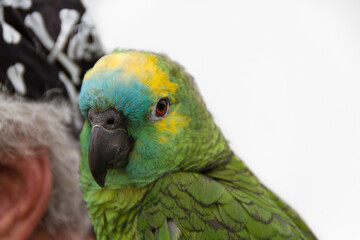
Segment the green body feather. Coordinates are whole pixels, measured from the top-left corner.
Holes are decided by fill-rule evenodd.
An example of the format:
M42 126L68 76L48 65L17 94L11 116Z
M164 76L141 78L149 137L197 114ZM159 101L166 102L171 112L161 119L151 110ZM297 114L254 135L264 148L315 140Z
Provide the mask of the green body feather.
M81 135L82 159L80 169L82 190L90 212L96 235L99 240L116 239L294 239L316 239L307 226L293 210L268 189L264 187L239 158L233 154L220 131L214 123L203 102L191 78L182 68L165 57L143 52L132 52L139 60L139 66L134 69L148 67L141 57L155 57L156 63L160 70L164 71L169 81L177 85L176 91L168 91L169 83L159 82L165 86L159 90L153 90L155 86L146 85L146 91L141 88L145 80L140 78L150 74L133 74L134 81L141 86L137 91L118 94L107 100L105 96L111 95L103 85L97 85L109 71L118 71L119 75L110 77L116 81L125 81L123 76L133 69L131 64L118 59L118 54L122 57L130 52L122 51L107 59L105 64L94 65L95 72L88 74L80 96L80 107L85 116L89 108L96 109L100 112L111 107L128 114L129 133L134 137L136 144L129 158L129 165L123 169L108 169L105 187L101 188L95 182L89 170L88 157L88 149L91 127L87 120ZM149 122L148 115L152 105L165 93L171 102L169 115L157 122ZM153 99L152 104L135 114L119 103L118 98L127 97L129 101L136 99ZM122 69L115 70L106 62L119 61L113 65Z

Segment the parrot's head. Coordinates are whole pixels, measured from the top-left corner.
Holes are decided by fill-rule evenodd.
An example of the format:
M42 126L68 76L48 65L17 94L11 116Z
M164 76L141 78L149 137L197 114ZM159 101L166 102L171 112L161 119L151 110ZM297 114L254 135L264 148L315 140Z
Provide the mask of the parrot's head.
M182 67L165 56L152 53L126 50L127 51L115 51L101 58L85 75L79 99L80 110L86 119L81 135L82 157L81 168L82 182L93 187L121 188L129 184L144 186L165 175L177 171L205 171L228 161L232 154L226 141L220 131L214 123L199 94L191 76L186 73Z

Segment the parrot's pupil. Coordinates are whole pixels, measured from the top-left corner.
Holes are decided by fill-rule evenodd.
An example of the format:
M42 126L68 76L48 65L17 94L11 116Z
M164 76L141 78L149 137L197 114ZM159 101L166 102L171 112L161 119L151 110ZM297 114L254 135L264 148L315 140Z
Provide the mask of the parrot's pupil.
M163 101L159 103L159 110L162 111L165 109L165 103Z

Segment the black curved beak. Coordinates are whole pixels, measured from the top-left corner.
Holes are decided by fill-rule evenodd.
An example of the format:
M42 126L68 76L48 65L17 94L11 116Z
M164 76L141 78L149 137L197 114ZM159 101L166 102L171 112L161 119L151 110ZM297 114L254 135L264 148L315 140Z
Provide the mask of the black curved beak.
M104 124L95 124L92 128L89 145L88 159L89 163L89 167L93 177L96 182L100 187L104 187L105 183L105 179L107 172L108 168L118 168L125 167L128 162L128 158L134 144L134 140L128 135L126 128L114 128L114 126L109 127ZM97 117L101 120L97 122L102 122L103 118L102 113L92 113L95 119ZM89 113L90 116L90 110Z

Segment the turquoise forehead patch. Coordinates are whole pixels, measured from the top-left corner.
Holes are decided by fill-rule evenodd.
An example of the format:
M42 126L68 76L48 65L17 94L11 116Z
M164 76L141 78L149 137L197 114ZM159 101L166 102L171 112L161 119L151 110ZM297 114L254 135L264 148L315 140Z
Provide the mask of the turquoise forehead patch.
M98 112L102 112L110 108L113 108L121 112L130 120L142 119L148 112L151 106L156 100L153 95L154 95L149 86L144 85L141 81L132 75L124 74L120 69L110 71L101 71L93 74L83 83L79 98L79 106L82 114L86 117L87 113L90 108Z

